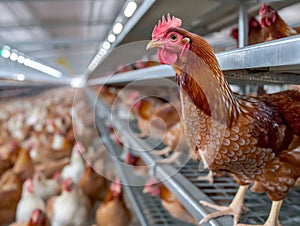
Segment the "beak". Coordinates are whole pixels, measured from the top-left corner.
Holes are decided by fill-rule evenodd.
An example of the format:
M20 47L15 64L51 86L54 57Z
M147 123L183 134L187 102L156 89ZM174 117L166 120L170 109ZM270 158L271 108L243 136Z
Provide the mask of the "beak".
M162 42L158 40L156 41L151 40L147 45L146 48L146 50L154 48L159 48L164 44Z

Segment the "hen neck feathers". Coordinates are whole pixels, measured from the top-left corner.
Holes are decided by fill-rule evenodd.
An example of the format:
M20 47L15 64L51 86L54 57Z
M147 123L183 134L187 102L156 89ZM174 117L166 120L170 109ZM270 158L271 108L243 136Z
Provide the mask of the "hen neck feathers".
M183 60L181 65L178 64L173 66L176 73L176 79L180 88L188 95L193 103L202 111L207 115L225 124L230 127L233 119L239 114L239 102L232 92L222 72L212 49L202 38L198 37L192 44L191 50Z
M278 13L276 13L276 20L271 26L267 26L263 27L263 37L265 41L268 40L272 40L289 36L296 35L297 33L294 29L288 26Z

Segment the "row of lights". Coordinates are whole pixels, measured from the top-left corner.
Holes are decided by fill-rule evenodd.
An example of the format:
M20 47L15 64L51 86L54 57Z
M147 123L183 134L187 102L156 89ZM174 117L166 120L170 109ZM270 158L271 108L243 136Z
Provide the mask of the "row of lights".
M114 43L115 42L117 37L116 36L122 32L123 28L123 24L119 22L116 22L113 27L112 29L112 33L109 34L106 41L104 41L100 49L95 57L92 61L88 68L89 71L93 71L97 66L100 62L104 55L106 55L106 54L111 47L112 43ZM129 1L124 9L123 13L125 17L130 18L134 13L137 8L137 3L134 1Z
M50 75L54 77L59 78L62 76L62 73L59 71L51 67L47 66L27 57L20 53L16 50L15 49L11 50L12 49L8 46L2 46L4 47L0 50L0 54L3 58L8 59L9 59L14 62L17 62L26 66L42 72L46 74ZM25 78L21 77L24 79L17 79L20 80L24 80Z

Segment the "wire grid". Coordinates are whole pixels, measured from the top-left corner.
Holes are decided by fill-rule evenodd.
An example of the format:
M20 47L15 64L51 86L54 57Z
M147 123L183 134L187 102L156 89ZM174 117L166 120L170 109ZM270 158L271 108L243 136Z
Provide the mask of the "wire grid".
M238 184L229 176L214 177L214 182L215 183L211 184L207 181L203 181L198 179L199 176L203 176L207 175L207 171L199 172L199 163L193 161L189 161L179 172L185 176L188 179L197 187L208 196L216 203L220 205L229 205L233 198L238 188ZM263 224L268 217L271 206L271 201L266 194L262 194L251 192L253 191L248 190L245 197L245 204L248 210L243 211L240 219L240 223L255 224ZM279 215L280 223L285 226L293 226L300 225L300 189L295 187L290 189L289 193L286 198L285 198Z
M193 224L189 224L181 221L174 218L162 207L161 202L159 197L153 197L148 194L144 194L142 191L143 187L134 186L136 187L131 187L136 199L142 210L145 218L149 226L164 226L162 225L169 226L190 226Z

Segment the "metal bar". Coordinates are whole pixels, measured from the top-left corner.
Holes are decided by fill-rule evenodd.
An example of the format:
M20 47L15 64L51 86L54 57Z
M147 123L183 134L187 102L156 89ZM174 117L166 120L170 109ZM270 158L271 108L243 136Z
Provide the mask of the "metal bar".
M215 54L222 70L227 74L226 71L233 70L243 70L234 72L238 80L244 79L244 81L258 81L274 83L300 84L300 35L297 35L259 44L248 46L242 48ZM150 80L157 79L158 81L162 78L173 78L175 74L171 66L163 65L119 74L113 76L103 77L88 80L87 85L124 83L139 80ZM243 77L242 75L245 74L246 69L258 69L262 74L261 79L259 72L253 73L247 73L247 76ZM276 74L274 78L272 78L271 74ZM234 76L230 78L234 82ZM271 71L270 74L266 72Z
M217 58L222 70L230 70L262 68L263 67L273 67L284 66L300 65L300 35L293 36L276 40L258 44L245 47L237 49L216 54Z
M239 47L243 47L247 45L248 43L248 21L247 10L246 6L244 2L240 2L239 7L239 12L238 29L238 41Z
M130 73L120 73L116 75L112 75L104 77L88 80L87 84L89 85L104 84L109 84L124 83L134 81L142 80L159 79L163 78L174 77L175 73L172 67L167 65L162 65L160 66L156 66L142 69L129 72Z

